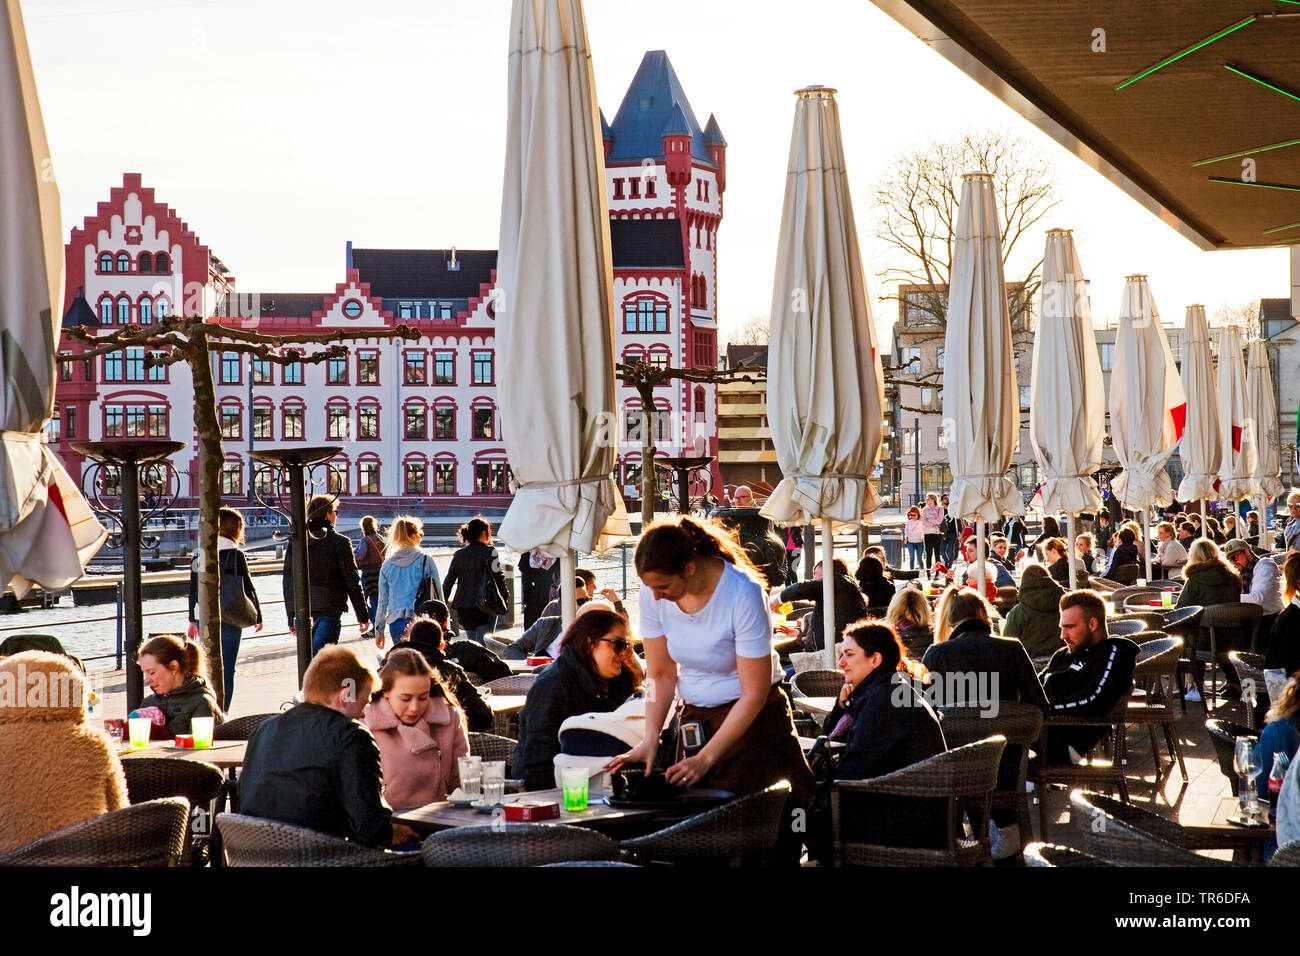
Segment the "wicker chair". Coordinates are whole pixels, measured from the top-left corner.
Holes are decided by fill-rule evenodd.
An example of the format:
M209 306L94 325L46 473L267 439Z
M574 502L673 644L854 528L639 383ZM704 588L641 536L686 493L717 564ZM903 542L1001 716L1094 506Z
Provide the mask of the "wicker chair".
M1025 847L1023 853L1026 867L1108 867L1112 865L1081 851L1064 846L1046 843L1034 842Z
M492 694L505 696L518 695L526 695L531 688L538 675L534 673L512 675L491 680L481 686L485 689L490 690Z
M1143 565L1135 564L1122 565L1112 570L1113 580L1119 583L1120 587L1132 586L1136 580L1144 575Z
M1238 673L1242 688L1242 703L1246 712L1246 723L1254 732L1259 729L1256 703L1258 696L1262 694L1267 699L1267 686L1264 674L1263 655L1244 651L1233 651L1228 654L1228 658Z
M1139 619L1122 620L1108 619L1106 623L1107 633L1109 637L1126 637L1146 630L1147 624Z
M831 789L832 827L835 865L973 866L990 859L988 831L991 800L997 781L998 766L1006 741L1002 736L992 736L985 740L956 748L880 777L858 781L835 781ZM947 845L944 849L887 846L848 842L841 839L842 799L845 794L875 794L908 797L946 798L948 803L948 824ZM973 837L966 837L962 825L962 810L969 811Z
M1089 582L1090 588L1097 591L1102 594L1107 594L1116 590L1124 586L1121 582L1093 575L1095 576L1090 576Z
M794 606L792 610L786 617L786 621L798 621L814 610L816 604L800 604Z
M1129 698L1126 715L1129 722L1147 725L1154 763L1153 797L1158 790L1163 773L1154 728L1161 727L1170 756L1170 770L1175 757L1185 783L1189 780L1176 727L1178 715L1173 706L1173 694L1177 684L1177 672L1183 648L1183 639L1163 636L1160 632L1150 632L1160 636L1141 644L1135 664L1134 677L1136 684L1145 691L1145 696L1139 699Z
M469 739L470 755L478 756L485 760L503 760L506 764L506 777L513 775L511 765L517 741L508 737L487 733L469 732Z
M1274 867L1300 867L1300 840L1287 843L1280 847L1270 859L1268 865Z
M1118 866L1223 866L1224 862L1196 854L1188 847L1186 833L1180 825L1144 809L1116 801L1109 797L1076 789L1070 794L1071 816L1081 834L1084 851Z
M1043 714L1036 705L1021 702L1002 701L997 704L996 716L991 716L981 707L948 707L940 709L944 738L950 748L975 743L995 734L1004 736L1008 748L1019 747L1020 756L1014 790L994 789L990 811L1014 809L1017 814L1021 833L1027 836L1031 833L1030 803L1026 785L1029 749L1041 736Z
M190 808L188 801L181 797L168 797L129 806L81 821L46 835L1 857L0 866L99 866L108 867L137 866L176 866L185 851Z
M397 853L388 849L368 847L345 840L337 836L272 820L226 812L217 817L216 824L222 840L226 866L244 867L420 866L421 858L419 853Z
M844 675L838 670L813 669L797 672L791 682L795 697L837 697L844 685Z
M246 715L228 720L215 728L213 734L213 740L236 741L240 740L245 741L251 738L254 731L267 719L277 715L270 713Z
M1207 715L1217 702L1214 685L1217 668L1220 642L1224 636L1235 633L1242 636L1242 641L1252 653L1256 648L1256 641L1262 614L1262 607L1256 604L1235 602L1205 606L1199 620L1201 630L1209 633L1209 650L1195 649L1193 659L1209 664L1211 668L1211 677L1208 688L1210 695L1206 708ZM1201 686L1202 702L1206 702L1206 687Z
M1159 601L1162 593L1159 589L1149 589L1135 589L1123 599L1123 605L1126 612L1135 612L1153 608L1150 601L1155 600Z
M1207 719L1204 723L1213 745L1220 770L1235 792L1238 785L1238 781L1234 766L1236 739L1241 736L1254 736L1255 732L1252 728L1226 720L1216 719Z
M1107 624L1114 622L1141 621L1147 629L1163 630L1165 626L1165 615L1158 609L1146 609L1148 610L1132 611L1112 615L1107 618Z
M505 823L490 826L460 827L435 833L424 840L420 855L428 867L516 867L539 866L550 863L618 860L618 844L606 836L586 828L562 824Z
M1168 635L1184 638L1184 655L1178 670L1180 688L1195 682L1195 668L1191 655L1200 633L1200 620L1204 607L1196 604L1164 612L1164 623L1160 626ZM1186 712L1186 700L1180 690L1180 710Z
M1107 595L1117 610L1125 605L1128 599L1133 596L1144 597L1149 602L1151 596L1159 597L1160 592L1158 588L1145 586L1139 587L1126 584ZM1147 604L1133 610L1141 610L1150 606Z
M1124 636L1128 639L1141 646L1156 641L1170 639L1183 640L1180 638L1172 638L1165 631L1157 629L1148 629ZM1142 659L1142 652L1140 649L1139 654L1139 659Z
M777 845L791 792L789 783L782 781L761 791L740 797L648 835L620 841L619 847L638 861L694 865L725 862L736 866L746 858L768 853Z
M213 803L221 794L226 782L221 769L207 763L161 757L136 757L122 762L127 784L128 798L134 805L165 797L184 797L192 808L192 820L188 829L188 840L183 862L192 866L205 866L209 859L210 820L213 814Z
M1129 695L1124 695L1109 714L1095 717L1079 717L1049 716L1044 720L1042 737L1036 749L1036 756L1029 766L1028 777L1035 783L1039 801L1039 833L1045 836L1047 832L1047 801L1049 784L1060 783L1069 786L1104 786L1118 791L1126 803L1129 799L1124 769L1127 757L1126 716ZM1106 747L1107 758L1091 758L1081 764L1054 764L1046 762L1047 742L1052 729L1070 727L1107 727L1108 737L1097 744L1097 748Z

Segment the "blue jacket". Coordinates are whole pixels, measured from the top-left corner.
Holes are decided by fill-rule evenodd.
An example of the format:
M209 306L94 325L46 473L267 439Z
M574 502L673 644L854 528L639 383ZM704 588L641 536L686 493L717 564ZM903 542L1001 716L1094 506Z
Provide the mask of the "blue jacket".
M1268 801L1268 782L1273 763L1273 754L1281 752L1286 753L1289 760L1295 761L1297 751L1300 747L1300 732L1297 728L1297 718L1293 716L1284 720L1274 721L1266 725L1259 737L1257 749L1261 770L1256 779L1260 800Z
M392 622L415 617L415 600L422 581L427 577L432 578L432 589L427 600L444 600L441 581L434 559L419 548L408 547L390 551L386 557L380 571L378 597L374 624L377 628L386 627Z

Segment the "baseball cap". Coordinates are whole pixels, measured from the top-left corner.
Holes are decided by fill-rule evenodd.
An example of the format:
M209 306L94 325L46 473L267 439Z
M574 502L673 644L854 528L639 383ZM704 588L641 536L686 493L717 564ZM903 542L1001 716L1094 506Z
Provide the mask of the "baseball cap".
M1223 548L1225 556L1229 557L1241 551L1252 551L1251 547L1247 541L1239 538L1235 538L1226 542Z

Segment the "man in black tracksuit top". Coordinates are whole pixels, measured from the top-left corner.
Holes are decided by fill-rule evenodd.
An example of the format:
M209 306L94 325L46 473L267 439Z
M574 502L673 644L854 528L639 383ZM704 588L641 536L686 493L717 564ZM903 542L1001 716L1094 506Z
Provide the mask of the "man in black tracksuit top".
M1131 693L1138 644L1123 638L1107 637L1105 626L1105 605L1093 591L1077 590L1068 592L1060 599L1061 635L1067 646L1055 653L1042 673L1044 691L1050 704L1048 716L1099 717L1109 713L1117 702ZM1070 761L1069 749L1085 757L1105 733L1103 727L1069 727L1052 730L1048 736L1048 763L1063 764Z

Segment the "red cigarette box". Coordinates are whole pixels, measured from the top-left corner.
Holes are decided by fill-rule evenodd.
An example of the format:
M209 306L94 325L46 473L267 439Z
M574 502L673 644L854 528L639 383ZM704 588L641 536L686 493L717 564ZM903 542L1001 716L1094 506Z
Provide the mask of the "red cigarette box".
M548 665L553 660L549 657L541 656L539 657L527 657L525 663L529 666L534 666L532 667Z
M559 804L555 802L530 801L513 803L504 805L505 817L506 821L523 822L534 822L543 820L559 818L560 814Z
M194 740L193 735L175 735L174 746L178 748L194 748Z

